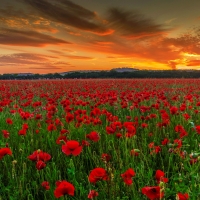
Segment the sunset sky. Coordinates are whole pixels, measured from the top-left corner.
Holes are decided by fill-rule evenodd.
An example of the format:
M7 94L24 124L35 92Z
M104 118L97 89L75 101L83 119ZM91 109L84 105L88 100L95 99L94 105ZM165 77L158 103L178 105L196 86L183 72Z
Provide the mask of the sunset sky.
M0 74L9 73L25 73L29 72L42 74L47 73L64 72L78 70L108 70L113 68L126 67L141 69L200 69L200 0L96 0L1 0L0 11Z

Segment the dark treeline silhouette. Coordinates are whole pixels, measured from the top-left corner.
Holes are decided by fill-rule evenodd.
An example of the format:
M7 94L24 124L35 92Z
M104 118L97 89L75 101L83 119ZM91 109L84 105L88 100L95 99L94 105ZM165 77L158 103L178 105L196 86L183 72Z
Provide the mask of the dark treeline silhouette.
M73 72L67 73L64 75L58 74L60 73L39 74L28 74L30 75L23 74L6 74L0 75L0 80L11 80L36 79L70 79L79 78L83 79L94 78L102 78L100 79L107 78L157 78L200 78L200 70L165 70L161 71L157 70L158 71L148 70L140 70L132 72L119 72L112 70L110 71L89 72Z

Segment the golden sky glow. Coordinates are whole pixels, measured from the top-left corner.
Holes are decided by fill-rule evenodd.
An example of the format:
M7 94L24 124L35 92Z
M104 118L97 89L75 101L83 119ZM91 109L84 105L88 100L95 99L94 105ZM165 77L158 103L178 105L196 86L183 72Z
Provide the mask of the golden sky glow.
M135 0L128 0L124 1L118 0L109 1L105 0L98 1L94 0L18 0L1 0L0 15L0 73L22 73L26 72L39 73L50 73L71 71L78 70L108 70L113 68L126 67L130 67L140 69L200 69L200 16L199 12L200 0L175 0L177 1L145 0L141 1Z

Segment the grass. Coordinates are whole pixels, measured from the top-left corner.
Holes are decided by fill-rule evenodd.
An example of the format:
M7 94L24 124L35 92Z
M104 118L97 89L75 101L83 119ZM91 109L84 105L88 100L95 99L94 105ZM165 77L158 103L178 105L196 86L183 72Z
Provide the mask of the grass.
M149 186L159 186L165 196L156 199L175 200L178 193L189 194L189 199L196 200L200 199L200 135L195 127L200 125L199 108L197 104L200 100L200 81L183 79L175 80L138 80L67 80L15 81L0 81L0 106L2 110L0 114L0 124L1 130L7 130L10 137L6 138L0 133L0 147L4 149L7 145L12 151L12 155L4 155L0 161L0 200L24 200L55 199L56 180L65 180L71 183L75 188L74 197L67 194L59 199L87 199L90 190L98 191L98 196L92 199L126 200L130 199L139 200L149 198L141 192L142 188ZM84 146L80 154L76 156L70 155L68 156L62 152L62 146L65 142L55 143L63 128L69 131L66 135L68 141L75 140L82 144L83 139L89 142L90 146ZM36 163L27 157L39 149L51 155L51 159L46 162L46 167L40 170L36 169ZM88 180L91 171L98 167L105 169L109 178L108 180L101 180L94 184ZM135 174L132 178L133 184L127 185L120 175L130 168L134 170ZM155 176L157 170L163 171L168 179L167 183L156 181ZM97 132L100 136L100 140L94 142L86 136L93 131ZM174 130L177 125L181 125L187 134L181 138L179 133ZM19 135L19 130L23 129L23 124L29 124L25 135ZM40 185L44 181L49 181L50 190L46 190ZM101 158L103 153L110 155L111 159L107 162ZM71 113L74 118L70 123L66 119L67 113ZM105 127L111 127L115 129L113 134L108 134ZM130 154L130 152L135 149L139 153L138 157ZM55 130L48 130L49 123L55 125ZM177 111L174 115L171 110L172 106L177 107ZM179 148L174 140L181 140L182 144ZM186 120L182 115L186 113L191 117ZM125 122L134 122L127 129ZM161 142L166 138L170 141L165 145ZM43 117L38 120L34 118L40 113ZM180 108L183 103L186 108L182 112ZM12 120L12 124L5 123L8 118ZM35 102L41 102L40 106L33 106ZM117 133L123 134L121 138L116 137ZM151 118L150 114L155 114L156 118ZM136 133L131 132L133 125ZM127 137L127 132L131 133L131 137ZM142 123L148 124L144 129ZM149 143L154 143L150 149ZM155 104L160 105L155 108ZM192 95L191 99L188 95Z

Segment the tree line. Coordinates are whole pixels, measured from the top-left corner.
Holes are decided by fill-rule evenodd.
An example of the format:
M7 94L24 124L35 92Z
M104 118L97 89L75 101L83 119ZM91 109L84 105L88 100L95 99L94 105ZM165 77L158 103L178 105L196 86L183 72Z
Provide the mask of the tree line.
M25 75L21 74L6 74L0 75L0 80L14 80L33 79L31 80L38 79L86 79L90 79L98 78L102 79L113 78L121 78L119 79L126 78L200 78L200 70L192 70L188 71L184 70L165 70L161 71L157 70L158 71L148 70L140 70L132 72L119 72L112 70L110 71L89 72L73 72L67 73L64 75L62 75L58 73L38 74Z

